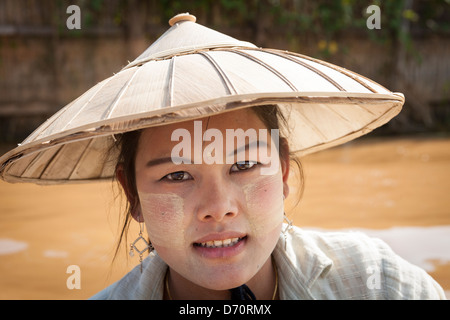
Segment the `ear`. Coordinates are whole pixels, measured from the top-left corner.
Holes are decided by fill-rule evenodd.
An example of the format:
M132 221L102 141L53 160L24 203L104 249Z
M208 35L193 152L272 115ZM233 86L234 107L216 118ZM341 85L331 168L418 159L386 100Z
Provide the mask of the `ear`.
M283 194L285 198L287 198L289 194L289 188L288 181L290 168L289 147L288 142L286 138L280 138L280 159L282 172L283 186Z
M139 203L139 199L137 193L132 190L129 185L129 181L126 176L123 164L118 164L116 168L116 177L123 189L128 201L131 215L136 222L143 222L143 220Z

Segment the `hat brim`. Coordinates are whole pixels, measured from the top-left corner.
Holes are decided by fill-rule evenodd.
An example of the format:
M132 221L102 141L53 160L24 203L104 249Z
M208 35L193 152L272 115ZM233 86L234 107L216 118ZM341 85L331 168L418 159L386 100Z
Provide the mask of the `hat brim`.
M200 105L196 103L166 109L164 113L155 111L106 120L58 133L51 136L21 145L0 158L0 174L2 179L8 182L31 182L44 185L55 184L92 182L113 179L116 161L114 152L109 152L114 143L115 135L130 131L161 125L192 120L254 106L276 104L286 119L288 127L280 127L281 135L288 137L290 150L299 157L345 143L370 132L386 123L399 113L404 102L403 94L352 94L339 92L329 93L270 93L223 97L219 99L205 101Z

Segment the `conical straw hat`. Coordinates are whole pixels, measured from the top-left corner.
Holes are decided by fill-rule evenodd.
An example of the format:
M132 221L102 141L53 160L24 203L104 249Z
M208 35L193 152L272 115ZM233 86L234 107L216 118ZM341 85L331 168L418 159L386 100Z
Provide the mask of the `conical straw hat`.
M171 28L136 59L114 75L99 83L55 114L37 129L17 147L0 158L0 177L9 182L32 182L40 184L51 184L92 181L111 179L114 175L114 161L106 161L105 157L117 134L147 127L189 120L256 105L278 104L288 121L288 127L281 128L281 134L289 136L290 149L300 156L341 144L363 135L384 124L399 113L404 102L402 93L393 93L373 81L340 67L315 59L287 51L259 48L252 44L238 40L195 23L195 16L182 14L170 19Z

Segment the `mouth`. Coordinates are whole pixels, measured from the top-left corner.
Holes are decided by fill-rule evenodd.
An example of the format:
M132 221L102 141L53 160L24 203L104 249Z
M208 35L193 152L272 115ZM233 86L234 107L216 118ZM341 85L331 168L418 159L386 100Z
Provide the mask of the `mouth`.
M206 238L197 240L198 242L193 243L194 252L203 258L210 259L230 259L238 255L244 251L247 246L248 239L247 235L229 235L224 237L220 236Z
M194 243L195 248L196 247L211 248L225 248L234 246L240 242L247 238L247 236L243 236L245 237L240 237L230 238L222 240L212 240L204 242Z

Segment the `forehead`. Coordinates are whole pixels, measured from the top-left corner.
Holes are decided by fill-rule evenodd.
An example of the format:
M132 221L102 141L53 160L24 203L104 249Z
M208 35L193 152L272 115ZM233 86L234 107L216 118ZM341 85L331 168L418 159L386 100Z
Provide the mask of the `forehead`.
M160 126L144 129L139 140L138 149L144 149L148 152L154 153L158 153L172 148L179 141L172 141L171 138L174 131L178 129L185 129L191 133L191 137L194 138L194 121L201 121L202 129L202 134L208 129L216 129L220 131L225 135L226 129L241 129L245 131L248 129L254 129L258 132L258 129L267 129L255 112L248 108L247 108L216 115L205 118Z
M171 132L177 129L182 128L189 130L193 130L194 126L194 121L202 121L204 129L213 128L221 130L242 128L243 129L253 128L256 129L265 128L263 123L256 114L255 112L248 108L240 109L241 110L232 111L195 120L191 120L187 121L149 128L144 130L142 134L150 133L148 134L155 133L167 135L168 132L170 137Z

